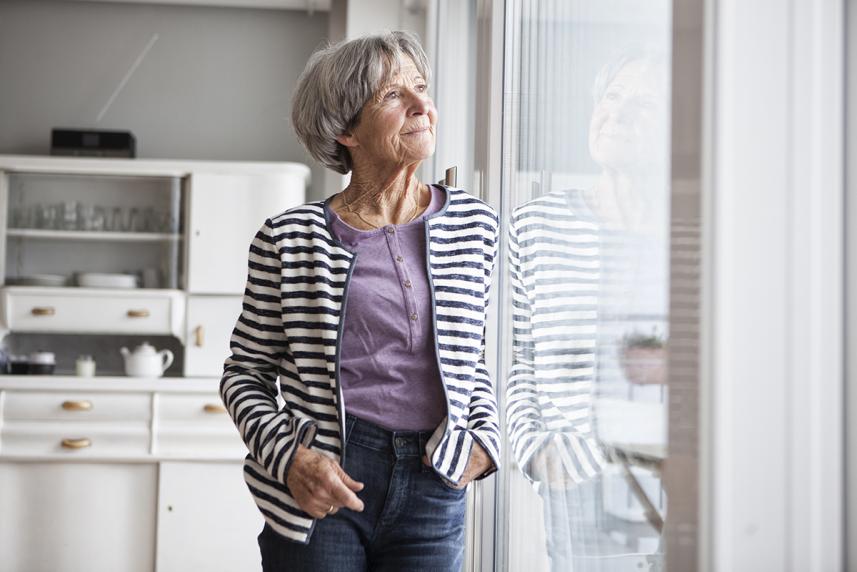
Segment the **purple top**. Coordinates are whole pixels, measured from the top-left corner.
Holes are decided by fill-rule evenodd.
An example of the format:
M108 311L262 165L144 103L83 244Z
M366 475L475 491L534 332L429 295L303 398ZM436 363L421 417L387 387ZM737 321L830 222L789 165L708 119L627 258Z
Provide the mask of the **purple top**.
M391 430L435 430L446 414L446 400L437 362L432 323L432 304L427 272L425 218L444 207L447 195L443 188L432 186L432 198L424 213L405 225L390 225L374 230L359 230L347 224L325 203L333 233L342 244L357 255L348 289L340 359L340 379L346 411L353 415Z

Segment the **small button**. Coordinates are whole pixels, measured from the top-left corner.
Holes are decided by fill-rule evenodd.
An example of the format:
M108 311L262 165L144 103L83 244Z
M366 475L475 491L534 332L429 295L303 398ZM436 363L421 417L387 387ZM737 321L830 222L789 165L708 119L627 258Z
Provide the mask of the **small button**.
M403 438L397 438L396 440L396 444L398 447L402 447L406 445L407 444L405 439Z
M406 288L411 288L412 286L412 284L410 280L405 280L403 283Z
M410 316L410 319L414 321L415 321L419 318L418 317L416 313L412 313Z
M387 230L387 233L392 235L393 234L395 233L395 229L392 227L387 227L386 232Z
M399 262L403 262L404 259L403 258L401 255L397 255L396 257L396 261Z

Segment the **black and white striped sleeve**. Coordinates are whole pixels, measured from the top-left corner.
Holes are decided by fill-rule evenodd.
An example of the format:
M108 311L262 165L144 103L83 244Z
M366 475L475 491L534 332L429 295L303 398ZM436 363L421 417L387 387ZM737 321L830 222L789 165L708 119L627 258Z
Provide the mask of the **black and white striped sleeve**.
M485 335L483 334L481 344L481 349L476 367L475 383L470 402L470 411L468 423L468 430L473 437L482 447L491 459L493 466L475 478L482 479L496 472L500 466L500 431L497 402L494 387L485 363ZM486 265L485 288L485 308L489 305L491 282L495 265L498 239L496 227L494 237L487 256Z
M315 420L294 416L290 410L279 408L277 401L277 381L281 361L288 351L288 344L284 333L281 300L281 263L272 222L268 218L256 234L249 249L248 276L243 299L243 307L232 333L230 344L231 355L226 359L220 386L220 395L250 454L272 478L284 484L295 450L299 444L309 445L316 434Z

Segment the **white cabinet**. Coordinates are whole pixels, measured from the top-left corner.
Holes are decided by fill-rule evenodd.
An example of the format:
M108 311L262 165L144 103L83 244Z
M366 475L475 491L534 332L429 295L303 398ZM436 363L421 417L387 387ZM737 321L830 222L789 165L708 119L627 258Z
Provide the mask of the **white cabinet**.
M220 463L161 462L159 475L157 572L184 572L191 571L224 572L260 570L262 566L256 537L263 527L263 519L244 484L242 468L239 464Z
M220 399L217 378L152 380L119 378L84 379L59 376L0 376L0 569L4 572L64 571L159 572L178 570L235 571L258 570L260 561L256 540L264 522L243 480L243 461L247 451Z
M188 289L189 293L224 294L243 294L246 281L248 246L266 218L272 217L288 208L302 204L304 197L305 180L294 173L270 174L251 178L219 174L196 173L190 181L189 205Z
M172 336L185 345L182 378L138 379L124 377L0 376L0 570L11 572L223 570L257 570L261 566L256 539L264 523L241 474L247 450L216 391L246 282L248 245L265 219L304 202L310 168L296 164L0 156L0 333L46 340L93 340L103 349L112 335ZM80 273L135 275L136 288L83 288Z
M228 357L231 334L242 308L242 296L208 296L190 295L187 300L187 329L186 334L185 369L184 374L189 377L202 376L217 377L222 374L224 361Z
M185 341L185 303L176 303L169 293L242 296L246 282L248 246L264 220L303 203L310 172L307 166L295 163L255 163L0 156L0 279L8 292L4 296L2 330L23 332L173 335ZM217 322L210 331L211 345L191 355L190 375L208 375L224 361L212 344L221 340ZM96 280L134 280L137 288L79 288ZM200 367L200 359L213 361ZM37 289L33 286L58 286Z
M2 512L0 525L0 569L10 572L153 572L155 563L155 529L157 482L157 466L152 464L24 462L0 462L0 505Z

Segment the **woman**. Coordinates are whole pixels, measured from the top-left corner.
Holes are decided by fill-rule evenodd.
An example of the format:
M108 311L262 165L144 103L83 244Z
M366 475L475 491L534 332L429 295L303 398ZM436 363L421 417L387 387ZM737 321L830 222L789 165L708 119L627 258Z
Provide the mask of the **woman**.
M311 56L294 97L292 119L298 136L314 158L338 173L352 173L348 188L328 199L294 208L266 220L251 245L244 308L235 327L221 385L221 395L249 450L245 462L245 479L266 523L259 539L264 570L459 570L463 558L465 489L469 481L486 477L499 467L499 431L494 391L483 360L485 314L497 240L497 215L490 207L461 190L419 183L416 168L434 152L437 113L428 94L429 67L422 48L411 34L396 32L339 43ZM285 406L276 403L277 379Z

